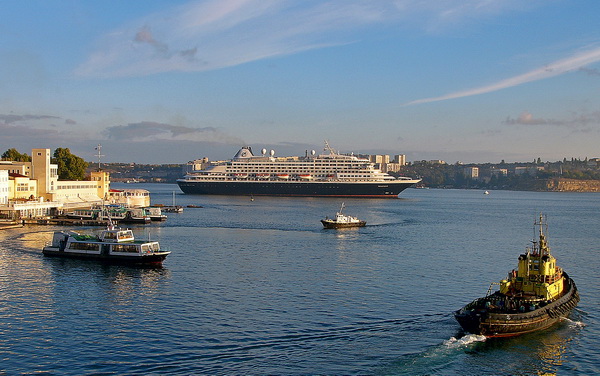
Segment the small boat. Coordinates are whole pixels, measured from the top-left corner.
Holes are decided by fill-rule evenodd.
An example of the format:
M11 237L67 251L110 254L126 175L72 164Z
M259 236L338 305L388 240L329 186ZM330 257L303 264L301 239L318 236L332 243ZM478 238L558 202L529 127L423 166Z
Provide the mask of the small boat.
M147 215L150 219L152 221L165 221L168 217L164 214L162 214L162 211L160 207L146 207L144 209Z
M322 219L321 222L325 228L331 229L342 228L359 227L363 227L366 225L366 221L360 220L356 217L343 214L343 210L345 206L342 202L340 210L336 214L335 219L330 219L326 217L323 221Z
M539 241L533 241L533 247L527 249L525 253L520 255L518 259L518 269L508 273L508 277L497 283L490 285L487 296L475 300L453 313L456 319L465 331L489 337L508 337L545 329L553 325L568 315L576 306L580 299L575 282L561 268L556 265L556 260L551 254L543 230L544 224L541 214L539 221L534 224L539 227ZM499 284L500 290L490 294L494 284Z
M177 205L176 206L175 199L175 193L173 190L172 197L172 205L170 206L161 205L161 209L163 212L176 213L182 213L183 211L183 206Z
M97 236L82 234L72 231L54 231L52 242L43 247L42 252L44 256L55 257L98 260L103 262L133 265L160 265L170 252L162 249L157 241L139 241L135 240L132 230L117 228L112 223Z
M489 191L485 190L487 191L484 191L484 195L489 195Z

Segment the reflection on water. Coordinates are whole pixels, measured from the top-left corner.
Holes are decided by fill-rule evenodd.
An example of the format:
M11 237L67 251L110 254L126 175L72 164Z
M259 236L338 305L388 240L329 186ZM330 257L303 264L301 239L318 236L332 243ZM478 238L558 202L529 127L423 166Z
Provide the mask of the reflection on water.
M437 374L450 375L557 375L559 367L564 365L570 342L577 337L581 324L567 319L556 326L541 332L508 338L487 338L483 336L469 334L455 337L433 346L422 352L415 354L408 354L380 369L376 374L389 375Z
M563 366L570 343L577 335L581 326L578 322L566 319L551 328L538 332L511 338L496 338L490 339L478 345L473 351L473 355L477 354L481 355L494 354L493 359L498 359L489 365L504 374L520 374L553 375L557 374L559 367ZM486 361L490 361L490 357L485 356Z

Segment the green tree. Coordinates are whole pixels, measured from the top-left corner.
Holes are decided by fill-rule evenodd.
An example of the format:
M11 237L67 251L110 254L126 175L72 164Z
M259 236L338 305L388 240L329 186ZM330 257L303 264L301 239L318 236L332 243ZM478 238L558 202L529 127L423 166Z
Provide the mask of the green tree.
M4 152L1 157L3 161L12 161L25 162L29 162L31 161L31 157L25 153L22 154L15 149L16 148L11 148Z
M52 162L58 165L58 177L62 180L83 180L85 176L85 171L89 164L83 159L71 153L69 148L58 148L54 151Z

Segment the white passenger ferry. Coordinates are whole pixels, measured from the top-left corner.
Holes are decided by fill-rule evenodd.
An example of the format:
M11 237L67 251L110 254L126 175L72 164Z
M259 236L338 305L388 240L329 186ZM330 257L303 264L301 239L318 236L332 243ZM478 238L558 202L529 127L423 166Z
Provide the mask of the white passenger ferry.
M107 229L102 231L98 236L94 235L80 234L73 231L54 231L52 242L44 247L42 252L46 256L69 258L92 259L113 263L139 265L160 265L170 252L162 249L157 241L139 241L135 240L132 230L117 228L111 225Z
M421 180L404 177L396 178L378 169L367 159L360 158L354 155L339 154L326 143L325 150L329 154L315 155L315 151L302 157L275 157L272 150L268 156L264 148L261 155L254 155L250 146L242 147L232 160L212 165L200 171L192 171L176 182L185 194L298 196L357 197L385 197L394 198L405 189L419 182Z

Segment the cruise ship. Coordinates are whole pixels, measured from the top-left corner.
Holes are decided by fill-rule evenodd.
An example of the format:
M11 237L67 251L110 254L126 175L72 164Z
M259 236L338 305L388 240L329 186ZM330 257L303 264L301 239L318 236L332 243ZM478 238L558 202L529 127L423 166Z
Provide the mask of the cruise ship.
M231 160L212 164L202 170L192 171L176 182L185 194L234 195L262 196L348 197L383 198L395 198L405 189L419 182L421 180L404 177L396 178L378 169L367 159L360 158L354 155L340 154L330 147L326 141L324 150L326 154L316 155L314 151L302 157L275 157L272 149L268 155L266 149L262 149L262 155L254 155L250 146L243 146Z

